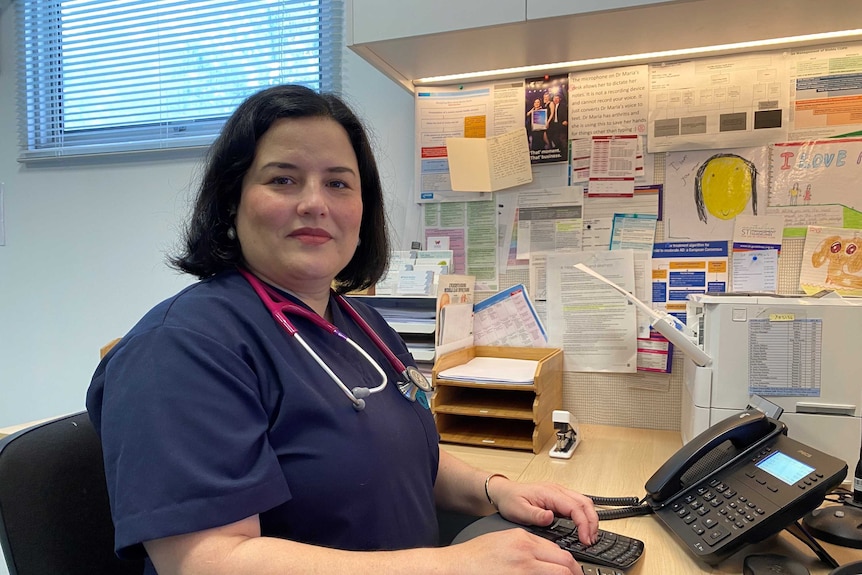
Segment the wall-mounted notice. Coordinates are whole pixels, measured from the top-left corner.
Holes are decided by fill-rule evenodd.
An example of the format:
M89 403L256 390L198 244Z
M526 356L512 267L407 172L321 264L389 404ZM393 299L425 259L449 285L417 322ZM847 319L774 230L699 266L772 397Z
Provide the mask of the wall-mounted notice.
M650 153L674 150L690 150L764 145L787 138L789 90L786 79L786 56L779 52L760 53L665 63L650 65L648 149Z
M793 105L788 139L795 140L823 138L841 136L859 136L862 130L862 44L844 46L832 46L825 48L809 48L792 52L789 63L790 71L791 100Z
M443 87L424 87L416 93L415 137L416 157L416 198L417 203L456 201L490 200L490 194L485 192L466 194L454 191L451 184L449 162L446 145L446 138L488 138L501 135L523 126L523 81Z
M581 72L574 72L569 75L569 101L572 112L569 124L569 139L593 136L595 134L624 134L633 133L645 136L647 130L648 82L648 66L644 65Z

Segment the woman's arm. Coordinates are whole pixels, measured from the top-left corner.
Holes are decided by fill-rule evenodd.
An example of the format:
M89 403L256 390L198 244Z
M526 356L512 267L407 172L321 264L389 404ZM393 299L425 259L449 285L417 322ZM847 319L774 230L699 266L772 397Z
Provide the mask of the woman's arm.
M461 544L442 548L421 548L397 551L357 552L320 547L287 540L261 536L258 517L253 516L235 523L207 530L145 542L146 549L160 575L329 575L333 573L348 573L355 575L484 575L491 573L502 575L579 575L582 571L570 554L551 542L520 529L515 529L487 534Z
M503 517L514 522L527 525L549 525L555 516L568 517L579 527L579 540L585 544L592 544L596 539L598 527L598 516L591 501L588 497L557 484L549 483L519 483L498 475L493 475L473 467L441 449L435 492L436 503L442 508L473 515L487 515L498 510Z
M398 571L387 567L398 566L402 574L407 561L429 561L423 555L430 550L422 549L394 552L352 552L305 544L283 539L261 536L259 518L253 516L234 523L202 531L145 542L145 547L159 575L233 575L246 574L265 575L306 574L310 575L338 573L367 574L383 574Z
M440 448L440 454L437 477L434 489L435 499L438 506L448 510L475 516L483 516L491 514L498 510L490 504L485 493L485 482L488 477L489 473L473 467ZM506 480L503 476L498 475L491 478L488 485L490 494L492 487L496 488L497 483Z

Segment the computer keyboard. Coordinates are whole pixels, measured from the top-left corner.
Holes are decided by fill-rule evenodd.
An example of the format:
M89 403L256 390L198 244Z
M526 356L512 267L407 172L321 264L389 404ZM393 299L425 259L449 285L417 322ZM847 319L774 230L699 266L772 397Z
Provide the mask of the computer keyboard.
M584 569L585 575L603 575L611 573L618 569L626 569L632 566L641 556L644 550L644 543L640 540L599 529L597 542L591 546L584 545L578 539L577 528L571 520L563 518L558 518L550 525L545 527L531 526L526 529L555 543L560 547L568 551L580 562L594 565L590 566L591 571ZM611 567L614 571L609 571L601 567ZM600 567L595 570L595 565Z
M580 562L579 563L582 568L583 575L625 575L624 571L612 567L602 566Z

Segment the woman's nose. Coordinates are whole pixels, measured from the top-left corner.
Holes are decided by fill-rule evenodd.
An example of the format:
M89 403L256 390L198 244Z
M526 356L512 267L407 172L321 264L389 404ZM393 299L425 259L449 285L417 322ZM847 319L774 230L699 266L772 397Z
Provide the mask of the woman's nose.
M301 198L298 207L299 212L303 214L315 213L316 214L322 214L328 212L326 200L325 187L321 182L309 181L303 188Z

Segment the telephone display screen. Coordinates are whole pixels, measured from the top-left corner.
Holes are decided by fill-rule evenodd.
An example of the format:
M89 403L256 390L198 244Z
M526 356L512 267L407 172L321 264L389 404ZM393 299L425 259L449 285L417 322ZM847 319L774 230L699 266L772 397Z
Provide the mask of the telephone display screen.
M788 456L780 451L776 451L771 455L756 464L756 467L770 474L789 485L793 485L814 471L814 468Z

